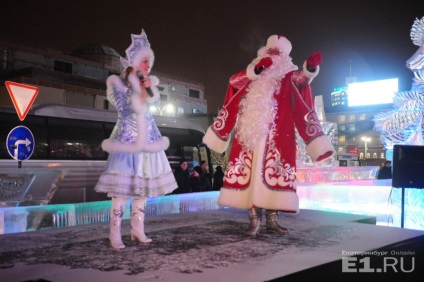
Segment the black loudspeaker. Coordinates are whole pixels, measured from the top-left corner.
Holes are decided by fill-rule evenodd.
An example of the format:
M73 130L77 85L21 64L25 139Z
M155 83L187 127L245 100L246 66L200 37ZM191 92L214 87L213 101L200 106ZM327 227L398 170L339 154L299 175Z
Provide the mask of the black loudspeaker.
M424 146L408 145L395 145L393 153L393 161L392 163L393 167L392 186L399 188L415 188L424 189Z

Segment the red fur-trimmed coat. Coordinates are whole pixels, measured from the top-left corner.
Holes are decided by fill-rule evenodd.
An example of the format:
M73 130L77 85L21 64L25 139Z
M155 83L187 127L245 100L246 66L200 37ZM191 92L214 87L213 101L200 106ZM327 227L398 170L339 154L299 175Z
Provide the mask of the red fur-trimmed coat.
M248 209L254 206L267 209L277 210L289 213L297 213L299 209L299 201L296 191L296 151L295 126L306 144L306 149L313 161L319 161L331 156L334 152L334 148L323 131L314 108L314 101L309 84L319 71L315 73L307 72L305 65L302 71L291 71L282 78L279 92L274 94L276 113L275 118L268 135L260 139L255 150L251 151L244 148L235 136L233 140L228 164L224 178L224 186L220 189L219 205L243 209ZM230 142L231 133L235 126L239 113L239 105L244 96L249 94L248 90L252 80L259 77L248 69L231 76L223 107L214 123L209 127L203 139L204 143L211 149L217 152L225 152Z

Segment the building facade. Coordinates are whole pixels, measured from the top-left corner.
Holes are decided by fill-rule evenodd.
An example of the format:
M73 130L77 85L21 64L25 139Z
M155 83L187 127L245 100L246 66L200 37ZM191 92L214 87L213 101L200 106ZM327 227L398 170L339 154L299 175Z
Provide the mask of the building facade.
M7 80L39 87L39 93L33 105L49 103L63 104L109 110L114 110L106 99L106 86L105 82L108 76L121 73L123 69L120 63L120 54L108 46L101 44L93 44L85 45L69 53L47 48L37 48L20 45L13 43L0 41L0 105L13 105L3 81ZM158 86L161 96L161 104L151 109L153 114L174 116L207 113L207 102L204 98L204 88L203 84L173 77L167 74L152 71L152 75L156 75L160 81Z
M373 108L369 107L368 109L342 111L326 113L326 121L337 124L337 139L335 147L336 152L339 154L349 153L358 155L362 165L380 165L386 158L386 151L381 141L381 137L380 133L374 130L374 123L373 119L375 114L384 111L388 111L393 108Z

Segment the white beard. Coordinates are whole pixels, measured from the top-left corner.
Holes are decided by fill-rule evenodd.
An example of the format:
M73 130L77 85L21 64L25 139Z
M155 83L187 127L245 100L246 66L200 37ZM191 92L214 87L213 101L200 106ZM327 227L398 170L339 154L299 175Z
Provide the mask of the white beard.
M291 57L272 56L273 64L267 69L263 71L257 79L252 82L244 98L240 104L240 111L237 122L237 129L236 136L241 144L248 150L254 151L259 141L268 135L271 126L275 118L277 110L277 104L273 94L279 92L280 84L283 77L289 72L298 68L291 62ZM262 58L256 58L253 63L257 62Z

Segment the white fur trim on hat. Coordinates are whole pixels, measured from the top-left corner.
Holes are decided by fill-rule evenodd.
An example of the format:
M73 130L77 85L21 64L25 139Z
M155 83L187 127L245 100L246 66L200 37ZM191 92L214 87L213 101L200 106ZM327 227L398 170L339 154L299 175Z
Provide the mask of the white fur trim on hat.
M267 50L276 48L277 49L281 52L283 52L289 55L292 49L292 45L290 41L285 37L280 35L273 35L269 37L267 41L266 48Z
M146 58L149 60L150 66L149 71L150 73L151 69L153 66L155 58L153 50L150 48L143 48L135 55L131 63L131 66L135 67L133 68L138 68L139 65L142 60Z
M125 58L121 57L120 60L122 65L125 69L129 67L133 67L137 68L142 60L145 58L148 58L150 62L150 66L149 73L154 63L154 55L152 50L150 46L151 46L147 38L147 35L143 29L140 34L131 34L131 39L132 41L129 47L125 50L126 56Z

